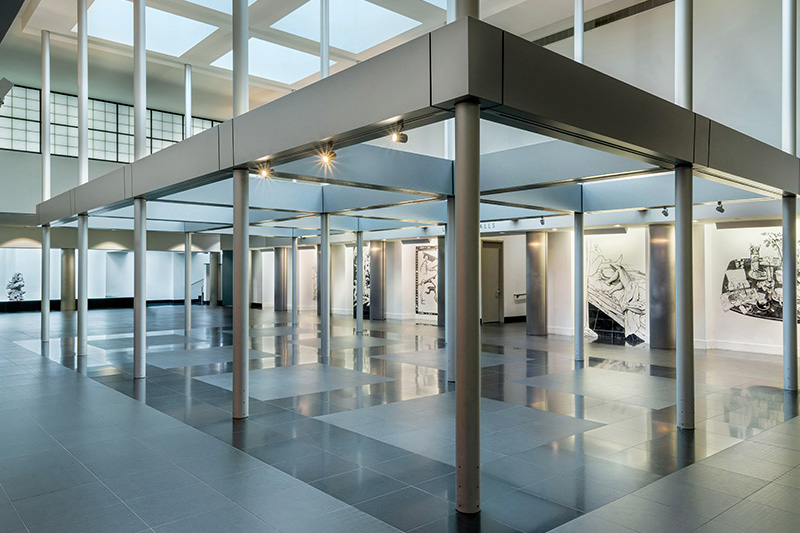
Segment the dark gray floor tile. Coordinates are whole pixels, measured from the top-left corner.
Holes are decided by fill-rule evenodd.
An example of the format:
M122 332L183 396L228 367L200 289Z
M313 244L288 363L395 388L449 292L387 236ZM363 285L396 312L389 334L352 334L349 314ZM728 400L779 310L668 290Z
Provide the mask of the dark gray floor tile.
M296 439L288 439L254 447L246 448L245 451L255 457L268 464L275 464L297 458L317 454L323 451L315 446Z
M32 529L48 522L57 523L61 519L79 511L81 515L95 513L105 507L120 504L119 500L109 489L99 482L87 484L20 500L13 504L22 519L28 527ZM87 506L87 502L91 502L91 506Z
M37 524L30 527L31 533L50 533L56 531L90 533L106 533L110 531L117 533L134 533L146 530L146 524L139 518L124 504L119 503L99 509L95 509L90 506L86 506L74 510L52 521Z
M776 483L771 483L747 498L747 500L783 510L800 515L800 489L793 487Z
M260 496L254 494L242 500L241 505L254 514L282 531L292 527L298 527L304 524L315 523L317 517L345 508L346 504L332 497L305 484L298 483L292 487L272 493L267 497Z
M357 503L405 488L408 486L396 480L365 467L360 467L358 469L333 476L311 483L314 487L346 503L353 505Z
M305 456L274 464L274 467L281 470L298 479L308 483L321 479L360 468L358 465L328 452L322 452L314 455Z
M768 531L772 533L796 533L798 525L798 518L796 514L747 500L744 500L719 516L714 520L725 526L732 527L744 532L761 533Z
M302 483L287 474L274 468L265 465L261 467L243 471L226 476L217 477L207 481L210 486L228 498L236 502L241 502L252 496L264 497L275 492L287 489Z
M0 503L0 531L16 532L19 531L27 531L22 521L13 506L9 503L4 501L3 503Z
M456 475L454 471L453 473L415 485L419 488L434 495L452 502L456 502ZM484 472L481 477L481 500L483 503L517 490L517 488L509 484L496 479Z
M547 531L575 518L581 514L577 511L522 491L516 491L495 499L483 505L481 513L487 517L493 519L520 531L535 532Z
M454 467L416 454L411 454L373 465L370 468L378 472L410 485L415 485L454 472Z
M229 500L203 483L196 484L182 487L128 501L127 504L148 526L153 527L223 507L229 504Z
M517 533L519 530L500 523L482 514L464 514L455 512L446 517L428 524L412 530L415 533L437 533L441 532L450 533Z
M591 483L580 477L568 473L546 479L523 488L524 491L582 512L588 512L603 506L627 494L627 492L596 483Z
M123 501L127 501L191 485L197 483L197 478L177 466L171 465L163 465L161 466L121 476L103 478L103 482Z
M450 514L453 505L447 501L415 488L411 487L368 500L354 506L359 509L403 531L407 531L446 517Z
M96 482L97 478L81 464L77 463L69 466L54 468L45 468L2 480L2 486L11 501L16 501L89 483Z
M231 503L223 507L165 524L155 528L156 533L216 533L220 532L233 533L277 533L278 530L239 506Z

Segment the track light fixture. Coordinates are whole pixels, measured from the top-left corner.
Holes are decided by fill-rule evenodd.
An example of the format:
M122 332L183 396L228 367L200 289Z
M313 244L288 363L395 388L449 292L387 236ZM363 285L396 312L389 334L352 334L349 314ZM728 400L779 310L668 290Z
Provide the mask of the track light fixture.
M259 175L263 178L268 178L272 173L271 164L269 161L265 161L263 164L259 165Z
M336 152L333 149L333 143L329 142L326 147L324 151L320 155L320 159L321 163L325 165L329 165L337 156Z
M545 220L543 216L541 216L540 219L540 223L541 225L545 225Z
M390 137L392 142L399 143L406 143L408 140L408 135L402 132L403 128L403 121L399 121L394 131L392 132Z
M664 217L668 217L669 216L669 212L667 208L668 207L663 207L662 211L661 212Z
M725 209L722 203L722 201L718 201L716 208L715 208L717 212L722 213L726 212L725 211Z

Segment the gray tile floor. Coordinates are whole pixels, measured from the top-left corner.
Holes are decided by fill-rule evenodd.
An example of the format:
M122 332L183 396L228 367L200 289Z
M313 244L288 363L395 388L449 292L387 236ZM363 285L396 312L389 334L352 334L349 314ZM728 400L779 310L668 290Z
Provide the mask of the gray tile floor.
M74 313L53 313L53 339L45 351L38 341L39 314L0 315L0 531L544 531L556 528L560 531L796 531L800 512L800 427L797 395L783 394L780 359L768 355L697 351L697 430L676 431L673 353L658 350L590 345L586 365L574 366L570 337L526 337L523 323L482 327L482 514L468 517L455 512L454 392L446 381L442 331L433 325L386 321L369 324L362 340L353 336L353 320L334 317L331 365L318 365L317 316L301 314L301 326L293 332L287 314L253 310L251 318L251 417L242 421L231 420L230 309L195 307L191 338L183 336L181 307L148 308L148 379L135 383L131 377L131 310L90 311L90 356L74 357Z

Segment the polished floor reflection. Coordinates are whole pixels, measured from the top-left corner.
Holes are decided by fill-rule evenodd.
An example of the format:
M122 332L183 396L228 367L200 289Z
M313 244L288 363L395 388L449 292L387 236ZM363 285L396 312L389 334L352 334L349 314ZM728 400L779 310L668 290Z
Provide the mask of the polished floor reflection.
M251 416L238 422L231 419L231 316L229 308L194 307L192 334L184 335L182 307L148 308L148 379L132 380L132 314L130 310L91 310L88 356L75 357L75 314L53 313L53 340L44 346L38 341L39 314L0 315L0 531L545 531L557 528L564 531L796 531L800 509L800 430L797 395L782 392L781 360L775 356L717 351L697 352L697 429L688 433L675 428L675 368L671 351L589 344L585 366L573 363L571 337L526 337L523 323L483 326L482 369L482 514L468 518L455 513L455 388L445 380L444 330L413 322L367 322L363 337L355 337L352 319L333 317L330 365L319 364L317 316L301 313L301 326L292 329L289 314L252 310L250 340Z

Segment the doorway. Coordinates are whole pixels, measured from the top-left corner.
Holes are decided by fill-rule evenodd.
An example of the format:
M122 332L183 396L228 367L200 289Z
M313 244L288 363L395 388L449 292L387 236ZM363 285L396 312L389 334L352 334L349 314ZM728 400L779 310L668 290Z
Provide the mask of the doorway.
M483 241L481 251L481 289L482 323L498 323L504 321L503 298L503 242Z

